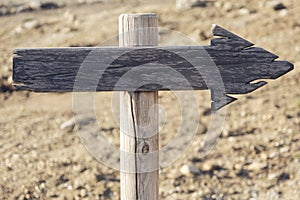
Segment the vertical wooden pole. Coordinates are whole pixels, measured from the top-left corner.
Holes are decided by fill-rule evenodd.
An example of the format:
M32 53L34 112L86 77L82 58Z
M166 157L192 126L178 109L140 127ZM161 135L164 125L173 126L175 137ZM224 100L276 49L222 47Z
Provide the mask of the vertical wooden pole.
M159 146L158 123L158 111L157 107L158 97L158 91L153 92L122 92L120 95L120 144L121 154L120 163L121 173L120 177L121 187L121 200L158 200L158 195L159 185L158 181L159 177L159 159L158 154ZM119 19L119 30L120 34L119 41L119 47L125 47L152 46L158 46L157 16L154 14L122 14Z

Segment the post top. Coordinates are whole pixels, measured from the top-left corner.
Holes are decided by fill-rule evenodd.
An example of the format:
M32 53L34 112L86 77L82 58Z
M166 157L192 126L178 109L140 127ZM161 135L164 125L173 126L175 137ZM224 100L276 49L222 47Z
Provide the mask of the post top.
M121 14L120 17L142 17L147 18L156 17L158 16L154 13L130 13L126 14Z

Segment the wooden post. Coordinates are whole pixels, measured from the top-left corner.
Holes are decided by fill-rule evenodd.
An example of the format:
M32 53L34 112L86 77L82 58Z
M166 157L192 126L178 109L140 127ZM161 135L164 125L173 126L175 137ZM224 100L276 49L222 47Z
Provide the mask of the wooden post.
M157 200L159 192L159 158L158 154L159 146L158 123L158 111L157 107L158 97L158 91L152 92L121 92L120 97L120 140L121 158L120 162L121 172L120 180L121 184L121 200ZM119 19L119 33L120 31L119 44L120 47L158 46L157 16L154 14L122 14Z

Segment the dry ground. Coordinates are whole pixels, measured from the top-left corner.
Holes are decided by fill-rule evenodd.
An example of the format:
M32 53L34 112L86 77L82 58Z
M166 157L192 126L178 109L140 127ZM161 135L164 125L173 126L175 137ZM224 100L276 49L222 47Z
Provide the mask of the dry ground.
M299 88L300 82L299 58L300 46L300 4L298 0L290 0L282 1L287 8L276 12L267 0L229 1L219 1L205 8L199 7L186 10L176 10L174 1L114 4L104 3L83 4L71 3L62 8L53 10L41 10L0 17L0 53L1 91L9 91L0 93L0 199L119 199L119 173L97 162L85 149L76 133L76 129L60 129L60 125L72 118L72 94L37 94L26 92L9 92L12 54L13 49L19 47L97 46L118 33L118 16L123 13L136 12L155 12L160 16L159 25L165 29L178 31L192 38L202 45L208 45L211 37L210 28L212 23L218 24L248 39L257 45L266 49L295 64L294 71L251 94L238 97L239 101L229 106L223 132L214 149L205 157L200 157L198 151L205 132L210 121L208 92L196 92L200 111L199 116L201 123L194 142L183 156L169 167L160 170L160 199L299 199L300 193L300 92ZM98 94L96 107L99 119L104 126L104 131L117 145L118 137L118 127L115 123L111 113L111 94ZM161 133L162 145L167 143L174 135L178 129L179 113L173 106L178 105L175 98L166 93L160 93L160 101L169 117ZM161 38L168 38L169 31L161 31ZM185 170L186 165L194 170ZM177 40L171 42L179 45Z

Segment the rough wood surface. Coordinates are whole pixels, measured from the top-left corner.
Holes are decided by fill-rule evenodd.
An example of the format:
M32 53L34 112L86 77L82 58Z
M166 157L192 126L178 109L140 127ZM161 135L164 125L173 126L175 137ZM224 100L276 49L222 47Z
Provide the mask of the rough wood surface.
M120 149L121 153L120 162L121 173L120 177L121 185L121 200L158 200L159 189L159 156L158 152L159 146L158 121L158 110L156 105L158 104L158 91L145 92L121 92L120 97ZM158 38L157 21L156 15L152 14L128 14L121 15L119 21L120 25L119 30L120 32L119 43L121 47L133 46L135 47L157 45Z
M208 89L212 90L213 108L218 109L236 99L225 95L227 94L242 94L249 93L267 83L263 81L251 83L260 79L275 79L279 77L293 69L293 65L286 61L275 61L277 56L261 48L253 47L253 44L215 24L212 31L214 35L220 37L212 40L210 46L172 47L167 47L119 48L63 48L41 49L16 49L13 61L13 79L17 88L41 92L99 91L144 91L173 90ZM130 71L135 71L134 75L124 78L125 74ZM172 69L182 75L175 76L171 73ZM220 86L220 78L223 86Z

